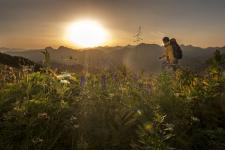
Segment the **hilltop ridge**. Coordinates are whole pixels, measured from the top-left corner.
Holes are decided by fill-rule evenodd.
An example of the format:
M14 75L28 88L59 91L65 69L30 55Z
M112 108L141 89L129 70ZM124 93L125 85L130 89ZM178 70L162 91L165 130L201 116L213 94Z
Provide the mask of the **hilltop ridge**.
M78 49L69 48L64 46L61 46L55 49L51 47L46 47L50 53L51 59L52 64L76 65L78 64L82 66L87 69L105 68L110 67L114 67L120 65L124 65L131 70L135 71L139 71L143 70L147 72L151 72L153 73L161 71L161 65L162 61L158 60L158 58L163 52L164 48L161 45L153 44L142 43L138 45L117 46L113 47L102 47L88 48L84 50ZM202 48L190 45L186 46L181 44L181 48L183 49L184 57L180 62L180 64L186 66L190 67L194 69L204 68L206 62L212 55L216 49L220 50L221 52L225 52L225 47L220 47L222 48L216 47ZM5 53L9 54L13 56L21 56L29 59L37 63L41 63L43 59L43 55L41 53L42 50L37 50L15 51L6 51Z

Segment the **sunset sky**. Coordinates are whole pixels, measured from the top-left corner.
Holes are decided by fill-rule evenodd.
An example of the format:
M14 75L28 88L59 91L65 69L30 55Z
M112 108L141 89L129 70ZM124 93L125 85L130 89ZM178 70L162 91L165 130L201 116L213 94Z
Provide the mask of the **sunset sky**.
M96 21L102 25L107 30L110 35L110 40L105 44L110 46L119 45L133 44L133 36L136 32L139 26L142 26L143 37L144 41L142 42L161 44L161 40L163 36L175 37L180 43L204 47L213 46L225 46L225 0L0 0L0 47L29 48L42 48L48 46L57 47L61 45L76 47L76 45L72 45L66 42L65 33L69 25L77 20L88 19Z

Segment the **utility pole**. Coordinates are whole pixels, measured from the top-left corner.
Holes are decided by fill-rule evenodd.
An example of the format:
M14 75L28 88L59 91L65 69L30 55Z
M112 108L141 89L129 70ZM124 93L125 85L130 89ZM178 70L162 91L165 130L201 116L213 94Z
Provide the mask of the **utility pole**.
M134 36L134 42L137 44L141 43L143 41L142 34L142 28L143 27L139 26L138 30Z

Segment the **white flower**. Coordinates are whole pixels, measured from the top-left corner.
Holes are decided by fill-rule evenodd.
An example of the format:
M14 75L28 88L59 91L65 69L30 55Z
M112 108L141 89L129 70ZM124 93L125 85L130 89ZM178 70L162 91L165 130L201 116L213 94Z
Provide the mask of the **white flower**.
M76 124L72 127L77 128L81 127L77 124Z
M60 80L60 83L66 84L70 84L71 83L67 80Z
M57 76L58 80L59 79L72 78L71 74L69 73L63 73Z
M44 141L44 140L38 137L36 137L32 139L32 141L34 144L41 143Z
M142 114L141 110L137 110L137 112L139 115L143 115Z

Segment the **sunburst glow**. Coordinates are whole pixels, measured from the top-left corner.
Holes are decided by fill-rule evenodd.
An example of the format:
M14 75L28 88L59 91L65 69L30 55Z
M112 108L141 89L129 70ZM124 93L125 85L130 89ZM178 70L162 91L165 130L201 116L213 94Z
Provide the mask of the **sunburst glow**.
M108 40L108 34L107 32L101 24L95 21L89 20L85 20L81 21L78 21L73 23L68 27L66 35L67 40L80 47L94 47L99 46L105 44Z

